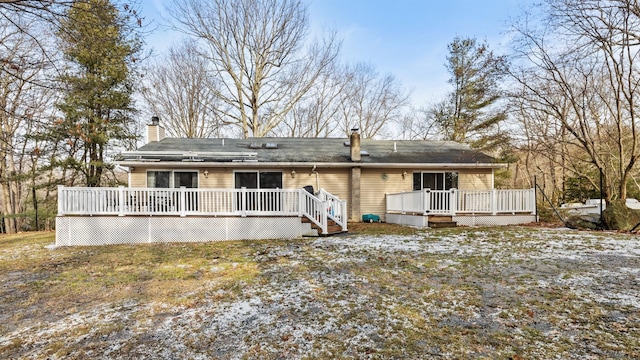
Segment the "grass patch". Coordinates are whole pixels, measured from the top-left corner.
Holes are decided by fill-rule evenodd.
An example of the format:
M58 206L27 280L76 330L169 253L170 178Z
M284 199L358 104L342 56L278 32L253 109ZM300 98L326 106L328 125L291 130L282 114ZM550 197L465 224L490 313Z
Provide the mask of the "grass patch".
M640 294L636 281L640 268L640 240L625 234L579 232L536 228L468 228L421 230L386 224L350 224L350 236L280 241L246 241L203 243L124 245L46 249L54 241L52 232L0 236L0 358L256 358L322 359L327 358L595 358L638 358L640 345L637 315L640 310Z

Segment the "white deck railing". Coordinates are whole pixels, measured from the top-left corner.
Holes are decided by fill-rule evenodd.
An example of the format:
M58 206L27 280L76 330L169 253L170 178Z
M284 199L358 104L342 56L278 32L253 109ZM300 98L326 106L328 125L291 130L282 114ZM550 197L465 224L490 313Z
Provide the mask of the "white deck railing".
M111 215L125 216L130 215L139 215L202 216L306 216L326 234L329 218L333 220L345 230L347 229L347 203L321 189L318 198L303 189L232 189L144 188L68 187L58 186L58 216L73 215L83 215L88 216Z
M535 189L515 189L505 190L499 189L476 191L471 191L454 189L446 190L436 190L424 189L419 191L405 192L386 195L387 205L387 212L416 213L435 215L480 214L495 214L535 213Z

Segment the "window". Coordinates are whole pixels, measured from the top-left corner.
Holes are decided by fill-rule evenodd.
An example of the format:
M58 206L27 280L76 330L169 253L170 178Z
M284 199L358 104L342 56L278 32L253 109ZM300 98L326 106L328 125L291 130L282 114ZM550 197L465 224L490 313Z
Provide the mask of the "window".
M174 171L174 187L177 188L181 187L192 188L198 188L198 172L190 172Z
M250 189L282 189L283 181L282 172L239 171L234 173L235 187L237 189L243 188ZM254 191L247 194L238 193L236 196L235 209L242 209L250 211L255 210L266 210L279 211L282 205L282 201L279 195L272 192L266 192ZM244 195L244 202L242 200Z
M432 190L448 190L452 188L458 188L458 172L415 172L413 175L413 190L431 189Z
M243 187L250 189L269 189L282 188L283 186L282 172L264 172L253 171L249 172L235 172L235 188L239 189Z
M183 186L187 188L198 188L198 171L147 171L147 187L152 188L179 188Z
M171 172L169 171L147 171L147 187L152 188L169 188L170 184Z

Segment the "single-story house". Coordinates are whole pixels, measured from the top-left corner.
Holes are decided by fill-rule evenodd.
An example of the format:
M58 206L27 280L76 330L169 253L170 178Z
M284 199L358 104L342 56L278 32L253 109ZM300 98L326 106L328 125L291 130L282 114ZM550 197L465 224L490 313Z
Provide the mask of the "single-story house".
M346 230L346 221L362 221L364 215L374 214L383 221L423 226L442 219L467 225L480 224L487 219L499 224L530 222L535 220L535 199L532 190L507 190L509 194L494 190L494 171L504 166L491 157L466 145L448 141L386 140L361 139L357 129L353 129L350 138L251 138L245 139L211 138L205 139L167 138L157 117L148 126L148 143L134 151L122 153L116 162L129 170L128 188L149 191L181 190L186 193L180 203L177 192L171 206L159 207L156 193L152 208L146 192L144 204L140 205L140 195L133 193L119 194L119 209L112 208L111 215L156 217L164 215L187 218L191 215L206 218L218 217L279 216L285 207L281 192L306 190L293 201L297 210L287 213L303 217L302 195L320 198L328 218L319 232L331 232L328 226L339 224L338 231ZM235 193L230 209L219 213L203 210L212 200L204 199L206 190ZM63 211L58 215L88 215L81 205L78 212ZM77 203L79 198L69 195L61 207ZM254 193L260 198L239 198ZM496 221L497 216L510 219ZM134 205L130 197L138 200ZM267 201L276 204L267 206Z

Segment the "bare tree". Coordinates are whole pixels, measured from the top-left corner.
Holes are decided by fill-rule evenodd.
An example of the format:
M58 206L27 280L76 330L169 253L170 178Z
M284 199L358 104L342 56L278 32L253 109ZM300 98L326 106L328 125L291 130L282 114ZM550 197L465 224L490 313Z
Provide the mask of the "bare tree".
M561 1L548 1L545 8L547 32L529 28L527 24L520 24L516 29L518 34L520 62L527 64L513 74L523 89L522 97L527 101L530 110L553 119L558 127L556 133L567 133L563 144L567 149L574 150L565 165L578 174L583 173L597 188L597 179L594 175L602 171L605 185L603 191L608 202L616 197L625 198L627 193L627 183L637 164L640 153L637 111L640 81L638 62L640 51L636 29L640 28L636 2L629 0L600 1L596 0L565 0Z
M41 154L34 139L37 128L51 105L51 91L37 85L45 77L46 57L33 40L11 24L0 20L0 56L5 62L4 71L0 71L0 201L2 209L5 233L13 233L22 230L20 215L24 210L29 187L35 189L35 176L34 171Z
M235 125L242 129L243 136L265 136L281 122L310 89L323 70L333 62L338 52L339 46L333 33L323 40L305 47L309 25L306 6L299 0L214 0L205 2L197 0L174 1L174 14L181 30L197 39L206 47L212 75L218 78L223 85L216 94L230 108L223 111L226 123Z
M171 48L167 55L154 62L146 68L144 76L144 86L142 90L142 94L149 112L161 116L169 134L174 137L205 138L218 134L220 129L218 112L225 106L216 97L216 87L219 86L207 71L207 60L201 56L194 42L184 42L178 46Z
M318 78L307 94L293 107L291 111L285 119L273 132L276 136L305 137L330 137L338 134L340 123L340 104L348 84L350 75L345 68L336 63L328 66L322 74Z
M381 76L371 65L359 63L349 69L349 83L345 90L341 103L342 130L345 134L349 134L351 128L359 128L364 138L371 138L385 134L389 125L400 120L402 116L404 108L408 105L409 95L402 87L399 81L391 75Z
M399 127L398 138L406 140L435 140L439 138L439 132L437 123L433 120L433 115L431 110L434 105L420 108L411 108L403 114L399 122Z

